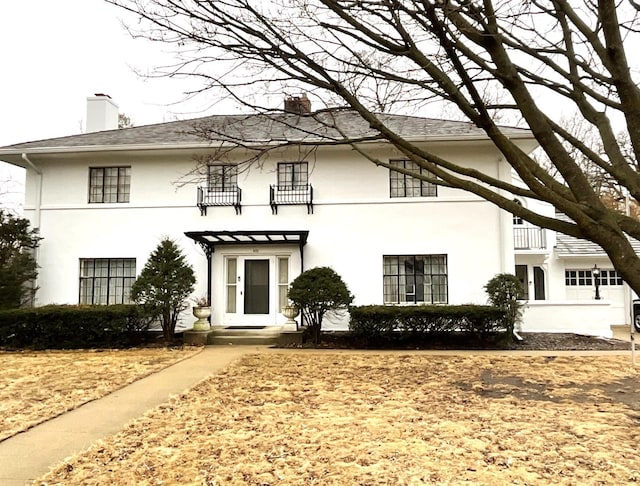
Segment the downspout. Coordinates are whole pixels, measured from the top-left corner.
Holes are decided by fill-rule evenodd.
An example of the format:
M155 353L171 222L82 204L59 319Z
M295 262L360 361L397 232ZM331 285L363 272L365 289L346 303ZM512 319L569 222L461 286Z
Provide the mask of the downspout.
M41 211L42 197L43 175L42 170L33 163L29 158L26 153L22 153L21 157L33 171L37 174L36 185L36 196L34 216L33 227L39 231L41 224ZM34 306L36 302L35 293L38 287L38 275L33 282L31 301L31 305ZM37 265L39 262L39 246L35 248L35 259Z
M304 271L304 246L306 243L306 239L305 242L300 241L299 243L300 261L300 270L302 274ZM300 311L300 326L305 326L304 317L301 310ZM299 327L297 323L296 325L296 331L300 330L299 329Z
M498 220L499 242L500 254L499 254L501 273L513 273L515 269L515 258L513 244L512 215L503 209L498 208ZM511 167L505 163L503 157L499 156L497 162L497 169L498 179L504 181L511 181ZM503 190L498 190L500 195L505 195Z
M500 258L501 273L514 273L515 269L515 255L512 224L512 215L499 208L499 222ZM503 157L499 156L497 162L497 171L499 180L507 181L511 182L511 167L506 164ZM513 338L518 342L524 341L522 337L514 326L512 333ZM504 195L504 191L500 190L500 195Z
M36 174L38 175L37 180L35 208L34 223L34 228L40 229L41 221L41 205L42 197L43 175L42 170L35 165L29 158L26 153L22 153L21 157Z
M212 293L212 257L215 250L213 246L209 246L207 250L205 250L207 261L207 297L211 305L213 304Z

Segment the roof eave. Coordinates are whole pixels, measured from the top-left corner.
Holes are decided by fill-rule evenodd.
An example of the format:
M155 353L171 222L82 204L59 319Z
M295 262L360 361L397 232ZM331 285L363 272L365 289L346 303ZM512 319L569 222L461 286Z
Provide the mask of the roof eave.
M23 167L22 154L34 156L45 155L57 155L89 153L128 152L163 151L181 151L202 150L224 148L241 147L240 144L227 141L217 142L158 143L138 144L125 144L117 145L111 144L50 147L28 147L8 149L0 149L0 160ZM422 136L418 137L405 137L405 140L411 143L469 142L491 142L485 134L461 135L452 134L448 135ZM249 142L243 142L243 147L256 149L274 147L288 143L303 143L307 145L335 145L336 142L332 142L325 139L307 139L296 141L292 140L288 142L283 140L257 140ZM533 135L529 132L512 132L507 134L512 140L534 141ZM384 144L389 143L381 139L358 143L375 144Z
M601 259L604 258L609 259L608 255L603 252L601 253L557 253L557 258L570 258L568 259L577 258L597 258Z

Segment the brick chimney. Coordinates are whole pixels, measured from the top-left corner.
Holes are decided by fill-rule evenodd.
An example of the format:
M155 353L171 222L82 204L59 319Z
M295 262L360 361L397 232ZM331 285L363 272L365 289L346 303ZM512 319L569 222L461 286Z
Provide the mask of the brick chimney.
M85 133L117 129L118 127L118 105L113 101L109 95L100 93L96 93L93 97L87 97L87 109Z
M289 96L285 98L284 110L286 113L305 114L311 112L311 103L305 93L301 96Z

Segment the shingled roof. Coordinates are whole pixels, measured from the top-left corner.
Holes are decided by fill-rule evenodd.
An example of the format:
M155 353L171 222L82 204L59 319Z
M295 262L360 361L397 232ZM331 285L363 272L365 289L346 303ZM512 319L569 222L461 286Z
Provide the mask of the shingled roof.
M195 119L148 125L124 129L112 130L35 141L0 147L0 155L35 150L44 154L49 148L53 153L58 149L107 147L132 148L143 146L205 146L213 142L229 142L250 145L283 142L331 143L348 139L375 139L379 133L369 127L356 112L344 110L318 112L306 115L290 114L216 115ZM471 123L400 115L380 114L379 119L397 133L408 139L421 140L454 138L487 139L486 134ZM505 128L506 133L515 138L532 138L529 130L514 128Z
M561 257L582 256L597 256L608 257L604 250L597 244L590 241L578 238L561 233L557 233L555 249L557 255ZM640 241L629 237L632 246L635 252L640 255ZM556 218L564 220L568 222L572 220L563 214L556 213Z

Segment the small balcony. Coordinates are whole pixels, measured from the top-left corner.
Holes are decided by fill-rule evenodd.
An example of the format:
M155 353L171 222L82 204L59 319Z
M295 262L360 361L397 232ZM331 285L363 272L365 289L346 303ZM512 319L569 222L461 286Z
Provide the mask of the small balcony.
M294 185L292 186L270 185L270 204L273 214L277 214L277 208L281 205L306 205L308 214L313 214L313 187L309 184L303 185Z
M537 227L514 227L514 250L542 250L547 248L546 236L546 232L544 229Z
M242 192L240 188L236 186L221 190L204 187L198 187L197 198L197 205L199 208L202 216L207 215L207 207L218 206L230 206L234 207L236 214L241 214L241 196Z

